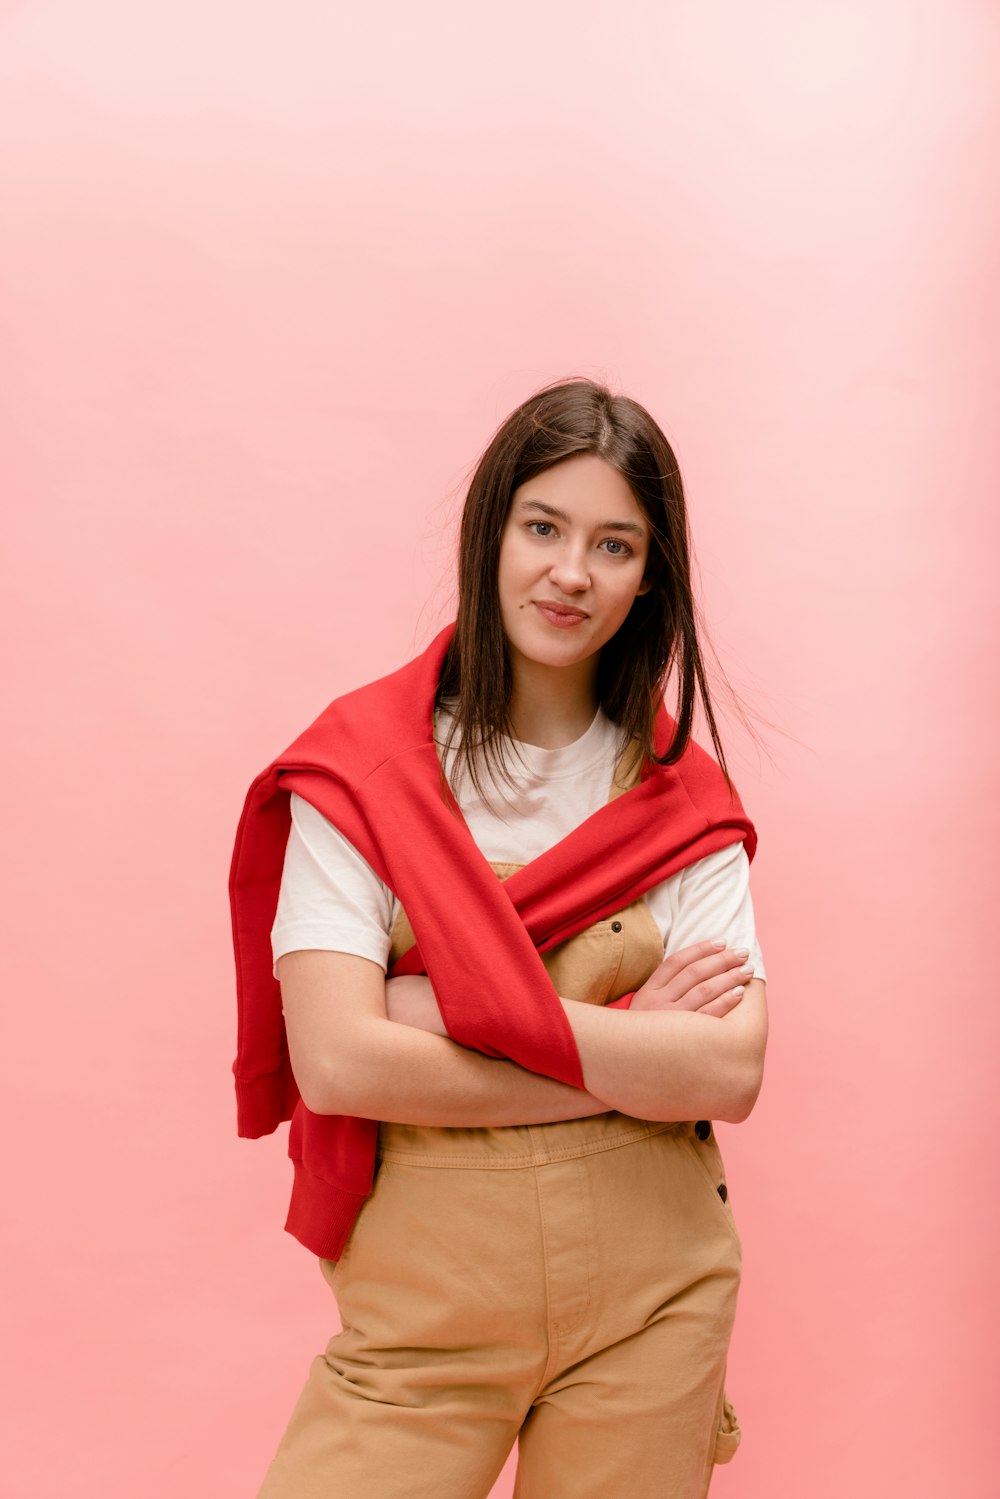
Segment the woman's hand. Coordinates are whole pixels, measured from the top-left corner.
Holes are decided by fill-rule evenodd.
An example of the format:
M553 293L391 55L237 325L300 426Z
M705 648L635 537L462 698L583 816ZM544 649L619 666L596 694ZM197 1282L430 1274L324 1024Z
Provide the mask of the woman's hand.
M697 1010L702 1014L723 1017L740 1003L745 985L753 976L753 965L747 965L748 950L723 948L712 942L702 942L683 949L665 958L642 987L636 991L629 1008L634 1010Z
M446 1037L449 1035L440 1012L429 978L425 975L403 975L385 981L386 1012L390 1020Z

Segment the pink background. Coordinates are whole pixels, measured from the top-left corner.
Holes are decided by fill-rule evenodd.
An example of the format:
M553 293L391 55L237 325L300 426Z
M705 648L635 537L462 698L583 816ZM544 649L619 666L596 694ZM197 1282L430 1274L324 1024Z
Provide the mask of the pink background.
M746 1261L728 1384L746 1433L735 1462L717 1471L712 1495L988 1499L995 1491L997 1003L996 404L1000 11L987 3L565 4L332 6L91 2L0 7L0 175L8 708L5 1089L4 1321L5 1499L246 1498L255 1492L312 1358L337 1323L315 1263L282 1229L290 1179L284 1137L238 1141L231 1083L236 1008L226 883L235 828L249 781L335 695L408 659L451 614L453 534L467 473L499 419L543 381L594 374L647 404L675 443L688 489L704 613L720 660L758 723L759 748L732 711L723 717L732 769L761 836L753 883L772 1014L767 1082L750 1121L720 1129Z

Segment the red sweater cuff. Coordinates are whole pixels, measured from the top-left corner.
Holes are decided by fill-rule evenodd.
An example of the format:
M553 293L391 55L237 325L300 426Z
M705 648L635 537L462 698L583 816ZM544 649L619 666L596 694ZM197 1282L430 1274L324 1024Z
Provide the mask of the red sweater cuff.
M637 991L631 991L617 999L606 1002L604 1007L608 1008L612 1007L625 1009L630 1007L632 999Z

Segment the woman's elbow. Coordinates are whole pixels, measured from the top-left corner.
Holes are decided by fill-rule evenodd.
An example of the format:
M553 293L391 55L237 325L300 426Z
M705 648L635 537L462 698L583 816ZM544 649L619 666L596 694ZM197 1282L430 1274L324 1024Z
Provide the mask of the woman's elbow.
M754 1108L763 1083L763 1053L760 1057L748 1062L737 1071L723 1101L723 1107L713 1116L730 1123L742 1123L747 1119Z
M734 1012L739 1033L738 1043L728 1051L728 1063L729 1085L726 1090L725 1111L716 1116L727 1122L739 1123L748 1118L755 1105L763 1083L768 1027L764 981L752 980L747 995L752 999L753 1009L748 1005L744 1013ZM736 1029L731 1029L727 1039L736 1040Z
M292 1070L303 1105L313 1113L324 1115L359 1115L364 1113L368 1100L367 1078L369 1074L367 1055L362 1048L353 1049L345 1056L346 1047L340 1047L335 1058L328 1053L313 1052L304 1057L291 1051Z
M296 1067L293 1060L293 1072L299 1094L306 1109L317 1114L340 1114L350 1112L345 1103L339 1080L327 1070L313 1061L309 1065Z

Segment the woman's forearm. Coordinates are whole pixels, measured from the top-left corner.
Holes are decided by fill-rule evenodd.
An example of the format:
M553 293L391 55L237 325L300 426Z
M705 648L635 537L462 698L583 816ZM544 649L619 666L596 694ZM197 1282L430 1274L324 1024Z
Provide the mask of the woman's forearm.
M767 1030L764 982L751 979L736 1010L722 1018L688 1010L621 1011L572 1000L561 999L576 1040L586 1087L622 1112L645 1119L677 1120L703 1117L738 1122L748 1117L760 1087Z
M589 1092L530 1071L513 1062L488 1057L445 1037L389 1020L373 1021L365 1042L366 1064L321 1112L340 1112L392 1122L463 1127L533 1124L584 1117L609 1111L610 1106Z
M767 1027L764 981L751 980L738 1007L723 1018L682 1010L621 1011L561 998L579 1050L587 1091L581 1091L458 1045L443 1034L443 1022L427 978L395 979L387 989L389 1020L401 1032L446 1042L453 1052L417 1051L396 1066L422 1069L412 1099L405 1099L395 1087L387 1100L378 1079L387 1075L380 1066L373 1074L367 1054L368 1104L347 1111L406 1122L462 1125L539 1123L584 1116L615 1109L641 1119L666 1120L706 1117L738 1122L750 1113L761 1083ZM379 1112L379 1108L407 1108L407 1115Z
M388 980L378 964L361 956L325 950L295 950L281 956L279 974L289 1055L303 1104L315 1114L358 1116L391 1122L449 1126L518 1125L584 1117L609 1111L610 1105L590 1093L460 1045L448 1036L427 977L409 976Z
M373 1022L366 1050L366 1066L357 1074L347 1096L340 1093L327 1110L394 1122L459 1127L522 1125L586 1117L613 1109L649 1121L706 1118L739 1122L752 1108L745 1056L735 1025L726 1030L728 1020L687 1011L618 1011L579 1001L562 1000L579 1051L586 1086L583 1090L530 1071L510 1061L488 1057L441 1035L389 1020Z

